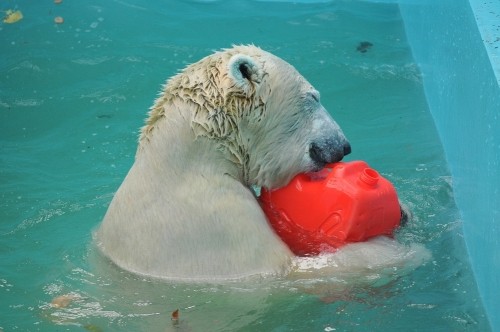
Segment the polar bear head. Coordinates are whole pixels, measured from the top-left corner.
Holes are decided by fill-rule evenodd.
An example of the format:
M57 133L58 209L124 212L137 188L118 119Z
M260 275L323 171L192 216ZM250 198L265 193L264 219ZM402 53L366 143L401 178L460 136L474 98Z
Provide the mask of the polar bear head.
M292 66L283 60L254 46L237 46L213 54L188 67L168 81L164 92L153 107L146 125L142 130L141 141L147 140L159 118L167 116L169 105L187 104L190 114L191 127L196 137L204 137L213 141L218 151L224 151L225 158L239 167L242 181L247 186L253 185L273 189L287 184L292 177L301 172L317 171L326 164L339 161L350 152L351 148L341 129L321 104L319 92Z

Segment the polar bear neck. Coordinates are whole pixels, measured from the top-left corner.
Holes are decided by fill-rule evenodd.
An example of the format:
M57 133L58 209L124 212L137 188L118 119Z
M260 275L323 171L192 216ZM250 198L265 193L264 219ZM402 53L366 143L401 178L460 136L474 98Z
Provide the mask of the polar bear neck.
M167 110L168 116L159 117L154 125L155 129L150 132L140 141L136 156L136 161L150 163L160 170L166 176L172 176L171 184L175 183L181 173L217 174L222 176L228 176L249 187L247 165L248 161L242 148L235 147L237 138L233 136L231 140L211 137L205 133L204 129L194 122L192 112L186 109L186 102L179 103L174 100L163 105Z

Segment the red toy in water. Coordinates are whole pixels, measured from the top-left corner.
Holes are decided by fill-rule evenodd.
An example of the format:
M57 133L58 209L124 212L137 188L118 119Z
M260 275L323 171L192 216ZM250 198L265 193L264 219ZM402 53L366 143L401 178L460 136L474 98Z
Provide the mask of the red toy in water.
M261 192L260 203L272 226L277 233L295 254L302 256L314 255L324 251L332 251L348 243L364 241L372 237L380 235L392 235L394 229L399 226L401 218L401 211L396 191L392 184L373 169L364 161L354 161L329 164L321 171L314 173L305 173L297 175L286 187L269 191L263 188Z

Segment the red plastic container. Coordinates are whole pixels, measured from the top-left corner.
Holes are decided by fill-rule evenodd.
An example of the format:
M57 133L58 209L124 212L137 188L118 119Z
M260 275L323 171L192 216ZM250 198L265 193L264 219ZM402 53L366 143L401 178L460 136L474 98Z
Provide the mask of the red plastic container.
M364 241L372 237L380 235L392 235L394 230L399 226L401 218L401 212L396 190L390 182L381 176L364 161L331 163L319 172L298 174L286 187L270 191L263 188L259 199L262 207L270 223L280 237L296 255L305 256L314 255L326 251L333 251L348 243Z

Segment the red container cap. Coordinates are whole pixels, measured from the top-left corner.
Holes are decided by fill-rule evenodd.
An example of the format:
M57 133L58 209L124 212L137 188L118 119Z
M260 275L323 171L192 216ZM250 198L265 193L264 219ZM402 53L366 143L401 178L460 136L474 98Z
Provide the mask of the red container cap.
M396 191L393 185L363 161L353 161L329 164L323 170L313 173L303 173L298 175L285 187L270 191L263 188L259 197L260 203L272 227L281 238L296 255L305 256L314 255L326 251L333 251L348 243L364 241L372 237L382 235L392 235L394 230L400 225L401 211Z

